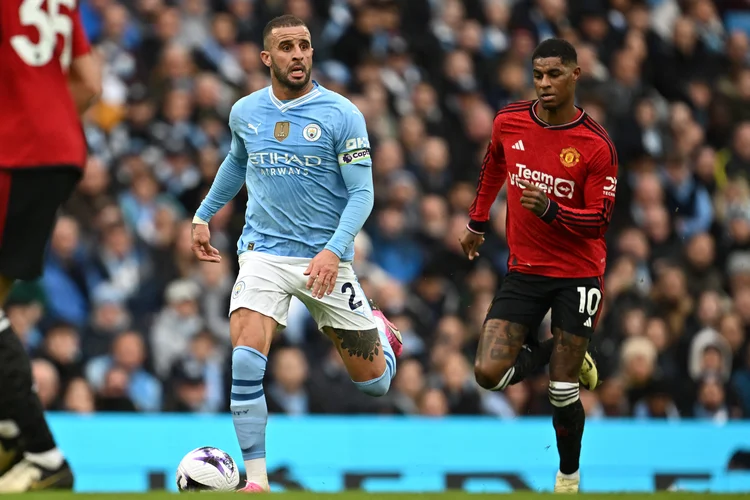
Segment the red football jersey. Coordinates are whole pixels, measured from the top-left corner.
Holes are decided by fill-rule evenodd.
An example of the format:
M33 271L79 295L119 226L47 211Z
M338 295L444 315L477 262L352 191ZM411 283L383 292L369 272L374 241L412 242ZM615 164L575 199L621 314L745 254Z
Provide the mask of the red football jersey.
M572 123L554 126L543 122L536 113L536 100L510 104L499 112L494 121L491 140L482 166L475 199L471 207L469 229L475 232L484 232L488 224L490 209L504 183L508 178L506 231L510 252L508 269L525 273L553 277L596 277L604 275L606 255L605 232L609 224L615 200L618 164L615 148L604 129L582 110ZM518 184L519 179L536 184L546 192L550 203L544 215L539 217L520 204L523 189Z
M88 52L90 47L80 19L77 0L0 0L0 168L13 168L52 165L68 165L83 166L86 156L86 142L75 104L68 88L67 73L71 60Z

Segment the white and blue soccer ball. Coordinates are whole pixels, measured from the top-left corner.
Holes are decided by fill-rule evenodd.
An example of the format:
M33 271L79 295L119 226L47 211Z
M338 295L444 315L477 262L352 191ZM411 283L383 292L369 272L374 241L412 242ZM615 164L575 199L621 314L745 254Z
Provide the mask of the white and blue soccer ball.
M176 476L177 487L180 492L215 491L235 491L239 485L240 479L239 471L235 462L229 454L217 448L211 447L201 447L187 453L178 466Z

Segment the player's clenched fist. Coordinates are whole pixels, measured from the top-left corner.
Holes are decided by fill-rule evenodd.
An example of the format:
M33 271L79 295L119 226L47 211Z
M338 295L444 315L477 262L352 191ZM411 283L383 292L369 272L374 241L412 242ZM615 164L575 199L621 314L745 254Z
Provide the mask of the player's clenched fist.
M219 251L210 245L210 232L207 224L193 224L192 229L192 243L191 247L193 252L199 260L209 262L221 262L221 257Z
M523 188L523 192L520 201L523 207L531 211L536 215L540 217L544 214L548 207L549 201L544 191L538 185L522 180L518 180L518 184Z
M483 235L472 231L466 228L463 235L459 240L466 256L471 260L472 260L479 255L478 248L484 243L485 239Z
M312 259L304 274L309 277L306 285L307 289L311 289L313 297L317 298L321 298L325 295L330 295L334 289L338 275L338 271L340 260L338 256L329 250L324 249Z

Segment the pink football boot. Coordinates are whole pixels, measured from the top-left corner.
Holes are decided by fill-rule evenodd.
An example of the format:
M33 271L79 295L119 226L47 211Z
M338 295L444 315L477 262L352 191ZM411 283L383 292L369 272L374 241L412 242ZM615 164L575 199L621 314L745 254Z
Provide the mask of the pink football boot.
M403 343L401 334L394 324L389 321L372 300L368 300L375 317L381 319L385 325L386 336L387 336L389 343L397 359L401 356L403 349Z
M256 483L251 482L247 481L246 486L243 488L238 490L238 492L243 493L267 493L267 491L261 487L261 486Z

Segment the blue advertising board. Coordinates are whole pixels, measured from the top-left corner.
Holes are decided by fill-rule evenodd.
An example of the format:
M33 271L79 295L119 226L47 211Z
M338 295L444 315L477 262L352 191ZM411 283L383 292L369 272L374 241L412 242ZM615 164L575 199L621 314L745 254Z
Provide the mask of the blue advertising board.
M478 492L506 492L514 490L551 490L558 463L555 438L550 419L534 418L508 421L490 418L338 417L292 417L270 416L267 434L267 462L273 490L300 489L323 492L359 489L375 492L423 492L456 489ZM581 462L581 490L591 492L677 490L728 492L750 492L750 470L728 470L728 463L736 452L750 452L750 422L719 424L686 421L679 423L616 420L587 422ZM78 476L76 490L85 492L140 491L164 488L174 491L174 472L184 453L201 446L214 446L229 452L243 469L230 416L176 415L81 415L51 414L49 423Z

